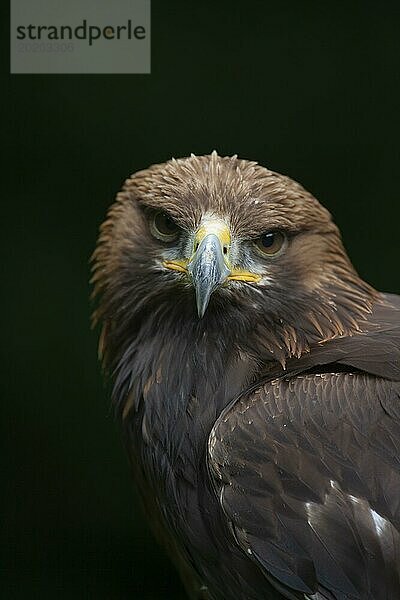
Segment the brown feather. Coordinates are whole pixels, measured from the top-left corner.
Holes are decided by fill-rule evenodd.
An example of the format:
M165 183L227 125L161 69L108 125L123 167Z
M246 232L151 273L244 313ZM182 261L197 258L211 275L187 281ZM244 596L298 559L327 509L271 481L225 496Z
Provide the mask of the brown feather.
M303 187L287 177L236 156L222 158L216 154L172 160L133 174L124 184L100 229L98 244L93 256L93 294L97 303L92 322L100 325L99 356L113 380L113 403L121 423L135 479L156 534L174 558L190 597L217 600L306 600L373 600L400 597L397 568L400 558L397 529L400 506L399 463L400 299L377 292L359 277L346 254L340 234L328 211ZM229 226L233 242L241 251L240 257L263 272L259 284L231 281L214 292L203 319L197 317L193 287L187 276L163 268L166 246L152 236L148 222L155 209L165 211L182 230L182 238L190 239L206 213L221 217ZM259 236L274 229L284 232L288 244L274 261L255 256L253 242ZM371 507L387 519L383 547L380 540ZM189 252L181 245L172 251Z

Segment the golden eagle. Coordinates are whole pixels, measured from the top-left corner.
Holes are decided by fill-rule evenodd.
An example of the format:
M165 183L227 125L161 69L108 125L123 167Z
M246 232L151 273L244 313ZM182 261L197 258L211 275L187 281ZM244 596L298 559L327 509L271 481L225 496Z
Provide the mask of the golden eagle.
M345 252L338 229L327 210L298 183L253 162L232 157L221 157L215 154L175 159L139 172L127 179L102 226L94 259L95 322L101 324L100 353L113 382L113 402L120 421L135 478L152 528L175 562L190 597L223 600L306 599L311 600L400 600L400 297L376 291L359 277Z

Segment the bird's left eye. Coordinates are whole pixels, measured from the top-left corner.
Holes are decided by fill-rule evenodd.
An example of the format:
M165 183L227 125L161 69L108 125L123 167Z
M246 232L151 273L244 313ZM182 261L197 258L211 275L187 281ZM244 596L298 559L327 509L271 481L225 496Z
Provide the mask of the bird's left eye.
M286 239L284 233L277 231L273 231L271 232L267 232L261 235L254 243L258 251L264 255L272 256L277 254L282 248Z
M156 212L152 217L150 221L150 225L151 233L159 240L167 242L175 240L178 236L180 228L166 213L160 212Z

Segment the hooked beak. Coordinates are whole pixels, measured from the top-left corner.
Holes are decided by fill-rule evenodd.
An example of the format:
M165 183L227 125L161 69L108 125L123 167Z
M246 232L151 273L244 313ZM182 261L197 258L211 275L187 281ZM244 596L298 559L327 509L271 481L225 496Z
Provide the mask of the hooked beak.
M225 263L223 251L219 237L213 233L209 233L201 241L187 268L193 282L196 294L196 299L198 314L202 319L208 305L211 295L227 278L231 272Z
M221 220L213 217L204 219L194 237L194 250L190 259L182 259L164 260L163 265L167 268L190 276L195 289L198 315L202 318L207 308L212 293L226 281L231 280L252 283L258 283L262 277L258 274L250 272L244 269L233 267L230 263L230 253L231 237L229 227Z

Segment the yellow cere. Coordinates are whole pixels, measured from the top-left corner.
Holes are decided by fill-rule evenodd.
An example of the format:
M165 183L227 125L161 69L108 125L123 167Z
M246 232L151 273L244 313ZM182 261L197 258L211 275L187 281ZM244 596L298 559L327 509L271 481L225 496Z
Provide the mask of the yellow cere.
M195 238L195 247L197 248L206 235L214 234L219 238L222 247L226 246L229 247L231 242L231 235L228 227L221 219L206 218L203 221L196 233ZM261 275L241 269L231 268L228 261L228 256L224 259L231 272L227 279L228 280L245 281L243 282L257 283L262 279ZM189 259L181 259L167 260L163 261L163 265L169 269L184 273L187 273L187 267L193 257Z
M196 233L195 237L195 241L198 245L205 236L210 234L214 234L218 237L220 241L222 246L229 246L231 241L230 231L227 225L222 221L218 219L207 218L209 219L204 219L200 227Z

